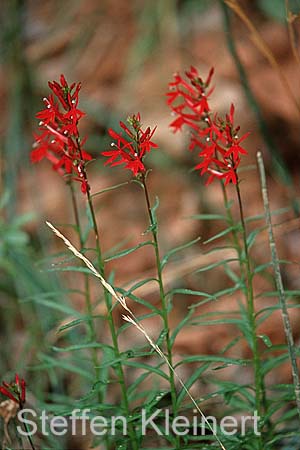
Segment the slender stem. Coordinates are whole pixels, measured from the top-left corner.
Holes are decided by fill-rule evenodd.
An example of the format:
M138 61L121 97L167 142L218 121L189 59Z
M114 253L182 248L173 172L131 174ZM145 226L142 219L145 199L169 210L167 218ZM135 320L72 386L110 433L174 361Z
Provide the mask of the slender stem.
M71 195L72 205L73 212L76 226L76 230L78 235L81 251L83 247L83 242L81 230L79 215L78 207L76 199L74 187L73 182L71 179L68 183L68 184L70 188Z
M85 304L86 308L86 312L88 317L89 339L90 342L97 342L97 337L93 316L93 310L91 300L90 290L89 275L86 273L84 273ZM84 245L82 231L79 216L78 207L75 194L72 179L69 183L71 193L72 203L76 227L80 244L80 249L82 253ZM94 367L95 373L95 377L97 383L100 379L100 374L98 353L96 348L91 348L92 362ZM101 403L103 400L100 390L98 392L98 401Z
M261 182L262 194L264 206L266 222L267 223L271 253L276 285L278 293L279 301L282 313L283 324L288 348L289 357L291 362L291 367L298 415L300 420L300 386L299 371L291 323L289 318L288 309L286 302L286 298L281 273L280 266L273 230L268 195L266 177L262 154L258 152L257 157Z
M89 190L87 193L87 199L91 216L93 229L94 231L96 246L97 254L97 258L99 269L100 274L103 275L104 271L104 262L102 256L102 250L100 244L100 236L98 227L94 208L92 199Z
M236 230L235 224L231 211L228 200L227 191L223 181L221 180L220 180L223 196L226 212L228 225L232 228L232 235L234 247L236 249L239 260L240 262L242 259L242 251L238 237L237 232L237 228Z
M159 248L158 239L157 227L157 223L152 211L150 199L148 190L146 182L146 177L144 173L141 179L143 187L147 209L149 217L149 221L153 239L155 253L157 274L158 282L159 286L160 296L162 306L161 317L162 317L165 334L167 353L167 358L170 364L169 366L169 375L171 391L171 395L173 411L174 416L176 416L177 406L177 399L175 382L174 375L174 371L170 369L170 367L173 367L172 360L172 344L170 336L170 332L168 316L168 305L164 288ZM179 440L176 436L176 448L180 448L179 445Z
M118 362L116 362L115 368L120 386L123 400L123 406L128 418L130 415L129 401L125 381L125 377L122 364L119 362L121 358L118 342L118 338L113 319L111 298L109 293L104 287L104 296L107 312L107 318L112 339L115 356ZM76 142L81 161L80 167L82 176L86 186L86 195L92 222L94 232L96 247L98 264L100 275L105 279L105 270L100 241L100 237L94 208L92 198L90 192L90 188L83 158L81 146L79 138L77 137ZM129 422L129 435L131 440L132 450L138 450L138 442L136 432L132 424Z
M232 227L232 234L234 246L237 252L238 257L239 261L242 280L244 285L243 290L247 299L248 292L247 285L248 285L247 278L247 272L243 258L243 250L239 240L236 228L234 226L234 220L230 208L229 208L227 192L223 182L221 182L222 189L223 193L224 201L226 208L227 216L227 220L228 224ZM267 401L264 383L263 377L261 380L262 403L264 411L268 410L267 409ZM271 423L270 419L267 419L267 424L271 427ZM251 276L251 282L252 280L252 274ZM245 227L245 221L244 224Z
M242 230L242 235L244 250L244 260L246 279L245 281L246 285L246 293L248 317L252 341L251 348L253 355L255 386L255 405L258 416L261 417L263 410L264 388L259 355L258 342L256 331L257 330L254 301L253 281L253 277L250 260L247 238L247 234L242 201L239 185L239 181L237 178L236 190L239 208ZM262 446L261 438L260 434L260 446Z
M23 426L27 437L29 442L32 449L33 450L35 450L35 447L31 438L30 433L28 430L27 423L25 422L23 422Z
M98 261L99 272L102 277L106 279L105 274L105 270L100 243L99 231L96 219L95 212L91 196L89 190L87 192L87 199L91 216L95 237ZM110 293L104 288L104 296L107 312L107 318L113 344L116 361L120 361L121 357L118 342L118 338L114 323ZM130 409L129 402L125 380L125 376L121 362L116 362L115 368L120 386L123 400L123 406L128 418L130 415ZM139 450L137 436L133 425L129 422L129 429L128 429L132 447L133 450Z

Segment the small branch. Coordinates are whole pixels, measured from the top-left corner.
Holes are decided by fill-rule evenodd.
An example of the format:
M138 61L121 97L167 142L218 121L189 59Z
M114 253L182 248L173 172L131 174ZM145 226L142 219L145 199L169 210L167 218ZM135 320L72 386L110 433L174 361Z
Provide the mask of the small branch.
M255 396L256 410L258 411L258 415L261 417L263 410L263 406L265 394L264 385L262 374L258 343L257 334L257 327L255 309L254 301L253 278L253 274L250 261L249 249L248 247L246 226L241 195L239 184L239 179L236 185L236 190L238 201L242 230L242 234L244 247L245 261L244 260L246 279L246 296L249 325L251 329L253 359L255 383ZM259 449L262 449L261 433L260 435Z
M279 301L282 313L283 324L287 342L289 355L291 363L293 381L298 414L300 420L300 387L299 372L292 329L288 312L288 308L286 302L286 298L281 273L280 266L273 230L268 195L265 170L261 152L257 152L257 158L261 183L261 187L265 213L265 217L268 229L270 247L276 285L278 293Z

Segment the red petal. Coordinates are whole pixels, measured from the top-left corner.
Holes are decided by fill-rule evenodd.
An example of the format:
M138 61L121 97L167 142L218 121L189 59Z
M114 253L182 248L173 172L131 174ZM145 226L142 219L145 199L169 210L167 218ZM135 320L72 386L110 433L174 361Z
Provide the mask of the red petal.
M18 403L18 401L9 390L2 386L0 386L0 392L7 397L17 403Z

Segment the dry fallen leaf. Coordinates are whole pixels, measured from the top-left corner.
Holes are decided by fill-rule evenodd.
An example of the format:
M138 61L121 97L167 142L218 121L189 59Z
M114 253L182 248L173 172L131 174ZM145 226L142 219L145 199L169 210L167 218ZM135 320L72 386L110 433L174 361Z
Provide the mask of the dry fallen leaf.
M5 445L11 443L11 440L8 431L8 426L9 422L12 418L16 417L17 412L19 407L17 403L9 399L4 401L0 403L0 416L3 418L4 422L4 436L2 444L2 448L5 448Z

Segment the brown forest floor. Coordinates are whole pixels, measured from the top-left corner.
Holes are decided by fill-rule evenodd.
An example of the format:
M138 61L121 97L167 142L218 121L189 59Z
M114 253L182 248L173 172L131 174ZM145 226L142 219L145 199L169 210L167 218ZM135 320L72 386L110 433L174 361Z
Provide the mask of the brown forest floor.
M164 96L173 73L195 64L205 76L211 66L215 67L213 106L221 113L226 112L233 101L236 106L236 117L243 131L252 131L246 146L250 154L244 165L255 164L256 150L261 149L265 155L272 208L277 210L290 204L289 193L272 168L272 158L260 134L257 122L248 104L225 39L221 10L216 2L201 13L189 15L183 8L184 2L178 2L184 12L177 14L174 1L72 0L62 2L51 0L44 2L32 0L26 3L23 41L21 51L23 62L33 81L34 107L27 114L27 128L15 167L17 175L16 204L18 214L38 210L35 220L26 226L33 238L46 219L58 224L70 221L71 211L65 206L67 200L64 184L46 163L34 168L27 162L30 149L31 130L35 127L34 114L41 106L40 98L48 93L47 82L64 73L69 81L83 81L81 108L88 112L82 129L90 138L86 147L96 157L110 145L105 135L107 127L138 111L142 112L143 124L158 125L156 140L159 146L152 156L153 170L149 177L153 199L159 197L160 240L163 251L199 236L201 241L168 267L164 277L169 286L180 285L193 289L211 292L226 287L227 282L220 269L201 276L192 272L207 262L205 240L221 229L221 224L196 221L188 217L201 212L223 212L221 192L217 184L204 188L202 180L190 171L194 164L193 156L187 150L186 135L173 135L168 127L171 118ZM253 90L273 137L294 180L295 192L299 193L299 114L278 75L254 45L247 28L234 16L233 27L236 45ZM126 240L125 246L136 245L148 224L141 193L136 185L132 184L102 196L97 202L101 232L104 237L104 246L107 251L118 242ZM252 1L243 1L243 5L276 58L295 95L299 97L299 67L292 54L286 26L259 13ZM179 334L173 351L186 354L215 352L221 349L235 331L221 327L212 329L200 327L187 328ZM155 271L151 250L142 249L125 259L112 262L109 267L115 271L117 284L123 285ZM281 258L299 262L299 222L290 211L274 220L284 224L276 231ZM4 140L11 122L10 102L16 76L16 62L8 56L0 67L1 130ZM257 172L255 168L246 172L241 187L247 215L262 214L262 202ZM119 169L103 169L102 159L89 168L94 191L128 180L131 175ZM282 342L281 317L274 315L264 329L273 342ZM177 296L170 323L174 327L186 311L187 303L198 299ZM267 235L262 233L252 253L257 261L264 262L269 258ZM287 288L299 288L299 268L296 264L288 267L284 275ZM138 292L149 301L156 302L158 294L153 285L147 285ZM230 297L205 308L235 308L237 298ZM255 280L256 294L270 288L269 282L258 275ZM271 382L283 380L290 376L282 370ZM128 333L133 345L144 338ZM299 313L293 312L293 322L298 330ZM155 334L156 324L149 321L147 326ZM8 0L5 11L13 20ZM218 253L209 258L224 258L226 254ZM73 298L79 308L83 307L79 299ZM234 197L234 191L229 187L229 196ZM273 299L259 301L271 303ZM7 53L12 52L7 45Z

